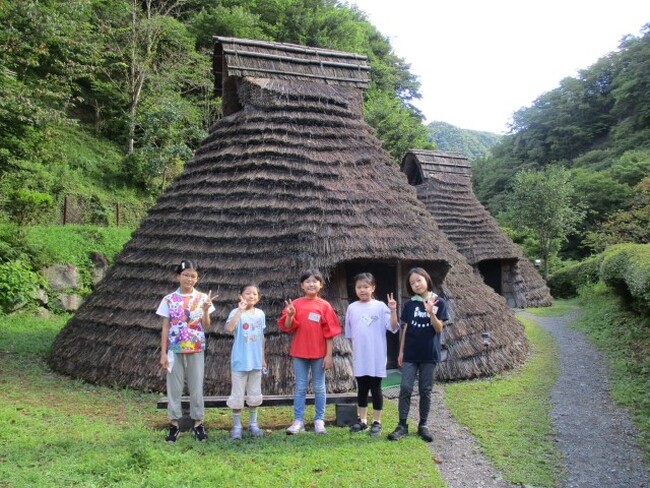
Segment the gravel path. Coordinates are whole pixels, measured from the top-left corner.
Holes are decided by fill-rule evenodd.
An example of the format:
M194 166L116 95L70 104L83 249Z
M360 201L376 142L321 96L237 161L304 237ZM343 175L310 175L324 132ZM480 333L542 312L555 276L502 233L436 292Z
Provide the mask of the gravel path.
M643 455L636 442L637 430L624 410L612 403L609 394L607 367L601 355L580 332L567 327L566 324L576 319L576 314L558 318L534 316L523 312L521 314L533 319L557 339L561 355L560 376L552 391L552 416L557 435L557 446L565 454L567 474L566 488L615 487L650 488L650 473L643 464Z
M544 318L520 312L538 323L556 338L561 352L561 366L559 378L552 392L553 409L551 414L557 433L557 446L565 455L567 477L561 488L650 488L650 473L643 464L643 456L635 441L637 431L624 410L612 404L608 392L607 369L601 356L581 333L566 327L578 315ZM439 469L449 488L487 487L506 488L520 487L504 480L501 475L483 455L480 447L467 428L457 423L444 405L442 388L435 386L428 426L436 435L431 446L432 452L440 462ZM387 398L397 399L398 387L385 390ZM418 397L414 395L410 413L417 415Z

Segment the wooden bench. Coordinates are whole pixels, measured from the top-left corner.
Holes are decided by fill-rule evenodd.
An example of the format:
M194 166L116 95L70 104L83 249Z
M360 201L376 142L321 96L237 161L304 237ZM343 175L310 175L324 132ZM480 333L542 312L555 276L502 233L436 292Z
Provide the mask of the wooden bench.
M357 394L354 391L349 393L328 393L326 397L326 404L335 404L336 420L336 424L339 426L351 425L356 419ZM293 395L264 395L262 407L283 406L289 406L293 405ZM228 408L227 403L228 396L204 396L204 408ZM189 419L189 410L190 400L188 395L181 397L181 404L183 411L183 416L181 430L186 430L185 425ZM157 403L157 409L166 409L168 405L168 397L161 397ZM306 405L313 405L316 397L312 394L306 394Z

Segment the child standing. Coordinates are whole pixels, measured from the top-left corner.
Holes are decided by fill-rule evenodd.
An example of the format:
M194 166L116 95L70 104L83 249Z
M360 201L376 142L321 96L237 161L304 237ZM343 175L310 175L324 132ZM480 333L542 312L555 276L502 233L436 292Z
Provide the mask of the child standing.
M170 443L175 443L180 433L178 422L182 415L181 400L185 380L187 380L190 397L190 415L194 422L193 432L196 439L200 441L207 441L207 433L203 425L204 413L203 388L204 370L204 353L206 346L205 331L210 325L210 315L215 309L212 302L218 295L212 296L211 291L206 295L194 288L199 279L199 270L196 262L184 260L177 266L176 273L179 288L163 298L156 312L162 319L160 364L167 372L168 417L171 423L170 430L165 440Z
M261 389L262 369L266 368L264 349L264 330L266 326L264 312L255 306L260 300L258 286L249 283L241 287L238 307L230 312L226 322L226 330L230 333L234 333L234 339L231 355L231 374L232 382L231 393L226 404L232 409L233 419L233 427L231 431L231 439L236 440L242 439L243 428L241 421L241 413L245 401L249 408L250 415L249 422L249 432L256 437L262 437L263 431L258 427L257 418L257 408L262 402L263 398Z
M359 273L353 280L358 301L351 303L346 311L345 322L345 336L352 340L353 358L353 369L358 389L358 419L350 428L350 432L355 433L368 429L367 420L368 392L372 394L373 412L373 421L369 433L373 436L379 436L382 430L381 421L381 414L383 407L383 396L381 388L382 378L386 378L387 345L386 334L387 329L395 334L399 329L396 308L397 304L393 297L392 293L387 296L388 305L373 298L376 285L375 277L370 273Z
M293 361L295 378L294 395L294 419L286 434L293 435L304 430L304 415L309 372L311 369L313 391L315 396L315 412L314 431L318 434L326 434L324 421L326 400L325 370L332 367L333 338L341 332L339 320L332 306L318 295L324 285L324 278L318 270L307 270L300 278L300 286L304 293L304 297L285 301L286 306L278 322L280 330L293 335L290 351Z
M400 318L403 328L398 363L402 370L398 405L399 423L394 431L388 436L388 440L398 440L408 434L408 426L407 421L416 373L419 377L419 418L418 435L427 442L431 442L433 439L426 425L430 408L435 366L441 357L440 337L444 326L443 321L449 319L445 300L432 292L433 285L429 274L423 269L418 267L410 270L407 275L406 285L413 298L404 304Z

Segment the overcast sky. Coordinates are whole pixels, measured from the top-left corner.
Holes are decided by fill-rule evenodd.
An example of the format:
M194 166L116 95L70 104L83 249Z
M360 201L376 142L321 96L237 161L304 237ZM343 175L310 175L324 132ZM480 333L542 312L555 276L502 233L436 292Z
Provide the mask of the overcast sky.
M414 104L423 111L427 122L438 120L463 128L504 134L513 113L524 106L528 106L543 93L558 87L563 78L577 75L578 70L588 68L600 58L617 49L620 39L627 34L639 36L643 25L650 22L650 0L360 0L345 0L367 14L370 22L389 38L396 54L406 60L421 83L422 99Z

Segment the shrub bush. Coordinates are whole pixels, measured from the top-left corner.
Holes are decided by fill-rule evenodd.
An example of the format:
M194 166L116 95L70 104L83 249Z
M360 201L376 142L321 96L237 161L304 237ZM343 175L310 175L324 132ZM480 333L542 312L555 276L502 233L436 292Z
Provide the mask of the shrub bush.
M601 279L609 286L631 303L634 308L640 311L650 311L650 244L620 244L608 248L603 254L603 259L600 269Z
M570 298L578 295L579 290L586 285L593 284L598 282L601 263L603 259L603 255L598 255L586 259L582 262L570 265L556 272L549 278L548 285L551 291L552 296L556 298Z
M29 304L35 301L34 297L37 287L43 284L43 280L26 265L20 261L13 261L0 264L0 314L7 314L21 307Z

